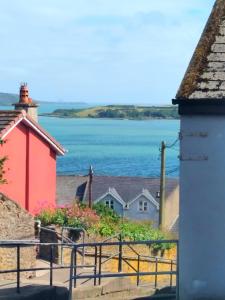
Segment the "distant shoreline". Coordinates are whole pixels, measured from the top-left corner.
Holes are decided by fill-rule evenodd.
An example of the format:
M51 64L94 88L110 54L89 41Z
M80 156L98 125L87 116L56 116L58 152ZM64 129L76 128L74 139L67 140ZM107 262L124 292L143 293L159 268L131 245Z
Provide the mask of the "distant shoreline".
M159 120L179 120L179 118L145 118L141 119L129 118L110 118L104 117L106 118L92 117L76 117L62 116L56 115L49 113L42 113L37 115L39 116L52 118L69 119L94 119L111 120L122 120L127 121L125 120L134 121L142 121Z
M40 114L41 116L63 118L74 118L79 119L83 118L98 119L105 119L128 120L174 120L179 119L178 110L177 112L177 107L171 106L148 106L150 107L145 106L123 105L110 105L106 106L98 106L90 108L76 109L57 109L51 113L44 113Z

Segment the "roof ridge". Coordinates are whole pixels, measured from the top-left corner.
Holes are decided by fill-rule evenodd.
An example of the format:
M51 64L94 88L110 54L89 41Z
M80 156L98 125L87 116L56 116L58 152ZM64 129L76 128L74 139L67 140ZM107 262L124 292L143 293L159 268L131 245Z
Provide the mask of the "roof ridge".
M49 134L36 122L24 111L16 110L12 110L5 111L7 110L1 110L0 113L0 119L4 120L0 127L0 138L4 139L10 132L15 126L21 122L26 122L26 125L30 127L46 140L55 149L56 153L63 155L65 151L63 147Z

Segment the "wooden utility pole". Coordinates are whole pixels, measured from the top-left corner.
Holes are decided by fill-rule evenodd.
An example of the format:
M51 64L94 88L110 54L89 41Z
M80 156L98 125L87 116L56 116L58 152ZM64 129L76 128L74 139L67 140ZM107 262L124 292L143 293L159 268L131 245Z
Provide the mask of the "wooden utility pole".
M159 219L159 227L160 229L164 229L165 223L165 153L166 145L164 141L163 141L161 145L161 166L160 183L160 202Z
M90 166L89 173L89 181L88 190L89 194L88 192L89 195L88 200L89 208L92 208L92 190L93 174L93 170L92 166Z

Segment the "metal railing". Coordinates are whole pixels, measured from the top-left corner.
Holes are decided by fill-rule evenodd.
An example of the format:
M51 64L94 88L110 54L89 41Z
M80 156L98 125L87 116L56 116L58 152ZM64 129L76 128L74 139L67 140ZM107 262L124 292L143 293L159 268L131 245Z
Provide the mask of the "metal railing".
M176 299L179 299L179 259L178 255L179 251L179 244L177 240L170 240L136 241L122 241L121 236L120 236L118 241L114 242L104 241L105 242L92 243L74 244L71 254L70 272L70 276L69 289L70 299L72 299L72 289L77 287L77 281L80 279L94 279L94 285L101 284L102 278L137 277L137 285L141 284L140 283L140 277L151 276L155 277L154 285L156 289L158 285L158 276L170 276L170 285L172 288L173 280L173 276L176 276ZM164 259L157 257L145 256L138 253L132 246L139 245L144 245L151 246L157 244L163 244L168 243L175 244L177 249L177 259L175 260ZM94 249L93 258L94 258L94 262L92 266L88 266L94 268L93 274L78 274L77 270L80 268L78 264L78 254L81 247L86 249L86 248L90 247ZM108 261L117 258L118 260L118 268L117 272L103 272L102 267ZM129 247L137 256L137 269L129 262L130 257L126 258L123 254L123 250L125 246ZM140 266L141 258L149 259L149 263L150 262L155 264L155 271L144 272L140 270ZM106 256L103 252L104 248L111 246L118 247L118 252L109 256L104 260L102 259ZM163 261L170 264L170 271L159 271L159 264L163 264ZM123 272L123 262L127 264L131 268L133 272ZM174 272L174 266L176 266L176 270Z
M21 273L26 272L45 271L49 271L49 285L52 286L54 277L54 270L65 269L69 269L70 272L69 277L69 293L72 298L72 289L77 286L77 281L80 279L86 279L90 280L93 279L94 285L101 284L101 279L106 278L135 277L139 286L141 277L150 276L155 276L154 285L157 289L159 276L170 276L170 287L173 283L173 277L176 276L176 299L179 299L179 255L178 257L179 249L179 244L177 240L143 241L122 241L121 237L119 237L119 241L109 241L112 239L107 239L107 241L96 243L86 243L76 244L74 243L69 245L71 249L71 259L70 264L66 266L62 265L54 265L54 250L61 245L58 243L41 243L37 240L29 241L0 241L0 248L14 248L15 252L16 268L14 269L0 270L0 274L16 273L16 289L17 293L21 293ZM21 248L31 247L36 248L42 246L49 246L49 267L36 267L28 268L22 267L21 258ZM176 245L177 249L177 260L168 260L156 257L146 256L139 254L133 247L137 245L146 245L151 246L154 244L162 244L165 243L171 243ZM94 260L93 264L83 264L79 265L78 260L78 255L82 255L82 251L79 249L87 249L89 246L92 250L92 256ZM104 272L102 266L109 261L116 258L118 262L117 272ZM146 259L155 264L155 270L150 272L142 272L140 266L141 259ZM137 264L136 268L128 261L135 258L127 257L123 254L124 247L129 247L136 256ZM111 246L114 247L118 247L118 252L112 255L107 255L104 253L104 249ZM159 271L159 265L162 264L163 260L168 264L170 261L170 271ZM88 268L93 269L93 274L78 274L77 270L82 268ZM131 268L132 272L123 272L123 262ZM68 247L68 243L61 243L62 246ZM174 266L176 266L176 270L174 270Z
M67 248L72 246L69 244L73 244L76 242L72 239L67 237L65 237L64 233L65 231L75 233L82 234L82 240L83 244L85 241L86 231L82 228L77 228L66 226L62 226L61 233L62 241L64 241L64 239L67 239L69 243L67 246L61 245L61 265L64 265L63 256L63 252L64 248ZM82 264L84 264L85 255L85 251L83 246L82 251Z
M81 228L75 228L67 226L62 226L61 231L60 233L53 229L46 227L41 226L41 224L39 224L38 227L40 231L39 232L39 237L41 232L41 231L53 233L56 237L57 239L61 241L61 242L62 243L58 244L61 248L60 263L62 265L64 265L63 256L63 250L66 248L70 248L75 242L73 239L68 237L68 235L64 235L65 231L69 231L70 235L71 233L75 233L82 234L82 241L84 244L86 233L85 229ZM84 249L83 247L82 252L79 253L82 255L82 262L84 265L85 254Z
M49 285L52 286L53 284L53 272L54 270L65 269L69 269L72 267L70 266L59 266L54 265L54 248L56 248L60 245L57 243L40 243L39 241L33 240L31 241L0 241L0 248L12 248L16 249L16 258L15 256L16 262L16 268L14 269L0 270L0 274L3 274L16 273L16 292L19 294L21 291L21 273L26 272L45 271L49 271ZM49 267L42 267L22 268L21 265L21 249L24 248L31 247L36 248L41 246L47 246L50 248L49 263ZM61 244L65 245L69 244L63 243Z

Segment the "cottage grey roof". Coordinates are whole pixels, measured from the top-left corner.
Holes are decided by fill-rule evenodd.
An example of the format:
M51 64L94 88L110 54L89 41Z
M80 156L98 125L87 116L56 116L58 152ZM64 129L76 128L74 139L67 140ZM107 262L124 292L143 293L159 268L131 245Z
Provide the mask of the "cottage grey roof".
M129 202L137 196L142 193L143 189L147 189L156 200L156 195L160 190L160 180L156 178L129 177L103 176L94 176L93 179L92 192L93 196L93 200L95 200L108 191L109 187L111 188L115 188L116 190L125 202ZM177 187L178 183L177 179L167 179L167 187L166 192L167 196ZM87 201L88 194L86 193L84 201L85 200Z
M214 6L205 28L195 51L185 75L180 87L176 96L177 99L221 99L225 98L225 0L217 0Z
M61 205L70 204L76 199L82 200L85 190L88 178L85 176L75 176L71 175L71 176L58 175L57 178L57 193L56 200L58 205Z
M94 201L109 191L109 188L114 188L120 196L126 202L133 200L137 196L142 193L143 189L147 189L155 200L160 201L156 196L160 189L160 180L156 178L129 177L105 176L93 176L92 192L93 200ZM57 176L57 204L67 204L72 202L76 197L84 201L84 202L88 200L88 177L78 176ZM166 197L168 197L175 189L178 185L178 179L173 179L167 178L166 183Z

